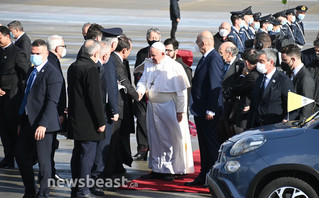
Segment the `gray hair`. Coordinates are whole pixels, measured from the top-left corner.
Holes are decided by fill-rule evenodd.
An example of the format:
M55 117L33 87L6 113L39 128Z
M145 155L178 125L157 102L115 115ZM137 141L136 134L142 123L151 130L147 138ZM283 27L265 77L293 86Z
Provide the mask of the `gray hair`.
M92 56L98 52L99 52L100 48L99 42L95 40L91 39L87 39L89 40L86 40L84 44L83 53L87 55Z
M23 27L20 21L13 21L11 22L7 25L9 29L10 28L14 28L13 29L17 28L18 30L23 31Z
M61 46L63 44L63 40L62 36L56 35L52 35L48 37L48 41L47 42L49 51L53 51L55 50L57 46Z
M258 53L258 57L264 54L265 54L268 61L272 60L274 62L274 66L276 66L277 56L277 50L272 48L267 48L260 50Z
M100 55L98 56L102 57L103 56L111 50L111 42L109 42L104 40L99 43L100 45Z
M159 34L160 35L161 35L160 30L156 27L152 27L148 29L147 32L146 37L149 38L149 35L152 33L150 32L155 32Z
M232 46L230 46L225 49L226 53L227 53L231 52L232 56L233 57L237 56L238 52L239 52L238 48L234 45Z

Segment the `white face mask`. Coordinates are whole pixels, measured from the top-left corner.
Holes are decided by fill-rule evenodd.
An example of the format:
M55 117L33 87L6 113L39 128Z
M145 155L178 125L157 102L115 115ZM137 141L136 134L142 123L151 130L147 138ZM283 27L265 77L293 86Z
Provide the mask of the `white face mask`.
M225 37L230 33L225 29L220 29L219 32L220 36Z
M250 25L254 22L253 18L250 18L247 23Z
M292 20L292 23L296 21L296 17L294 16L293 15L291 22Z
M257 71L261 73L262 74L266 74L267 70L266 68L266 64L263 64L259 62L257 64Z
M61 57L61 58L65 56L67 52L67 51L65 47L63 47L63 51Z

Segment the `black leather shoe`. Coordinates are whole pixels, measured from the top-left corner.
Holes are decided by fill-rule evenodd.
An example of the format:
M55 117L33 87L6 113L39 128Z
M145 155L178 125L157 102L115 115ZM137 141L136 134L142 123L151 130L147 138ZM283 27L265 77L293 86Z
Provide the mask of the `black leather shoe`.
M187 186L204 186L205 182L204 180L197 177L198 178L193 179L195 180L191 182L185 182L184 185Z
M145 175L141 176L141 179L160 179L164 177L164 175L159 173L157 173L152 171L150 174Z
M0 168L2 168L13 169L14 167L14 161L11 161L4 159L0 162Z
M104 191L102 189L95 187L91 188L90 187L90 192L93 194L97 196L103 196L104 195Z
M132 157L134 161L146 161L147 159L148 150L146 151L137 151L139 152Z
M171 174L166 174L163 176L163 180L168 181L174 181L174 176Z

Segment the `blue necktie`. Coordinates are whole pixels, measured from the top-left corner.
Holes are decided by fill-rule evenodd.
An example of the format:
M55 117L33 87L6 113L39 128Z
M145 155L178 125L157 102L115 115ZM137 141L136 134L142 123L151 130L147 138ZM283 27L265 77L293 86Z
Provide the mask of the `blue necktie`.
M226 63L224 65L224 69L222 79L224 78L227 72L230 65Z
M26 90L25 88L25 93L19 110L19 115L22 115L24 113L26 104L27 104L27 98L30 91L32 87L33 83L34 80L37 74L37 70L35 67L31 74L28 80Z

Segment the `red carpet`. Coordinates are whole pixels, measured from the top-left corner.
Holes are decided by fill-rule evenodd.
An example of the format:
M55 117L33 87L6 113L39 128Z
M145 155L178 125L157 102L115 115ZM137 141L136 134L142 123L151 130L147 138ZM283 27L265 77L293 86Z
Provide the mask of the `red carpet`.
M173 180L175 181L169 182L157 179L148 180L138 179L134 180L127 184L127 187L120 187L123 189L144 190L166 191L176 192L180 192L201 193L209 193L209 188L193 187L184 186L185 181L186 182L193 181L194 178L199 174L200 170L200 154L199 150L197 150L193 152L193 156L195 169L195 173L182 176L178 179Z

